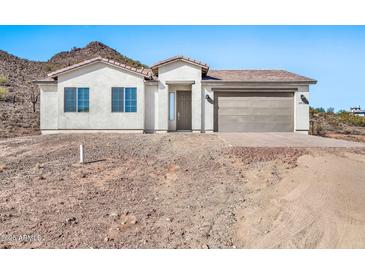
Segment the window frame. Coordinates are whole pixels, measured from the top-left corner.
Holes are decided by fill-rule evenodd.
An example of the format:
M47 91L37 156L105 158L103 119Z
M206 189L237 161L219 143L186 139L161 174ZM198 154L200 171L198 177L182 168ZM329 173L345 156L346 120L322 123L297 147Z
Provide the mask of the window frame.
M138 112L137 97L137 91L138 91L137 87L128 87L115 86L111 87L111 113L136 113ZM123 111L113 111L113 89L117 89L115 88L122 89L123 91ZM126 99L126 90L128 89L134 89L135 91L135 99ZM127 108L134 108L131 105L127 106L127 101L131 102L135 101L135 111L126 111Z
M64 94L63 92L64 100L64 113L89 113L90 111L90 88L88 87L64 87ZM66 111L66 95L65 93L66 89L74 89L75 91L75 110L73 111ZM86 111L79 111L79 89L87 89L88 91L88 101L87 99L88 105L88 110Z

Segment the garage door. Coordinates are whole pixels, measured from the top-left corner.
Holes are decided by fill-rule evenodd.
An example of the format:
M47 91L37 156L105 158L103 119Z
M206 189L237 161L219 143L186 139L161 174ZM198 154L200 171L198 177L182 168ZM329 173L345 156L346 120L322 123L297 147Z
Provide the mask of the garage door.
M226 132L286 132L293 131L294 127L294 111L293 92L216 92L215 97L215 131Z

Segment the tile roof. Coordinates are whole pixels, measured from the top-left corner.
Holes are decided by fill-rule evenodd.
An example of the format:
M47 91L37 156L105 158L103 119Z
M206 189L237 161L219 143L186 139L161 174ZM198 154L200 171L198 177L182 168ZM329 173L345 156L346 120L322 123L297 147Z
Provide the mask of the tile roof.
M110 64L123 69L129 71L139 74L147 78L151 78L151 70L149 69L141 68L137 68L121 63L115 61L110 59L105 58L100 57L98 57L91 59L72 65L58 70L48 74L48 77L55 77L60 74L81 67L94 63L99 62Z
M157 68L163 65L180 60L202 67L203 71L203 73L206 73L209 69L209 68L208 64L204 63L194 59L182 55L178 55L161 61L152 65L151 67L153 71L156 71Z
M153 81L159 80L158 79L156 71L159 66L179 60L182 60L202 67L203 74L202 79L204 81L250 82L299 82L315 84L317 81L313 79L283 70L210 70L208 65L196 60L183 56L175 56L156 63L150 68L137 68L105 58L98 57L84 61L80 63L63 68L48 74L47 78L40 80L34 81L34 83L53 83L59 74L85 66L93 63L100 62L106 63L140 75L145 77L146 80Z
M202 80L232 81L253 82L301 82L316 83L316 80L309 78L293 73L283 70L210 70L205 77L203 76Z

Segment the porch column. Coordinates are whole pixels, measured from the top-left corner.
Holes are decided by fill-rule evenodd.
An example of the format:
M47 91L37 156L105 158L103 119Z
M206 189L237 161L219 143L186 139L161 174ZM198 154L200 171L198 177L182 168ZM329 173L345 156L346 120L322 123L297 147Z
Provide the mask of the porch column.
M192 131L195 132L201 132L202 130L202 125L201 121L202 117L202 90L201 83L200 81L196 81L192 86Z
M167 132L168 128L168 85L163 81L159 81L158 87L157 98L157 116L156 127L155 131L158 133L161 132Z

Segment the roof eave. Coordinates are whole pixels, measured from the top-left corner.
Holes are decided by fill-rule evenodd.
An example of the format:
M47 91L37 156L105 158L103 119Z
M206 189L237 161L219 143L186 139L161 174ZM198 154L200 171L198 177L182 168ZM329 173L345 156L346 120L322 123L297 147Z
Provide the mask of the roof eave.
M57 84L57 82L55 79L54 81L48 80L35 80L31 82L38 85L39 84Z

